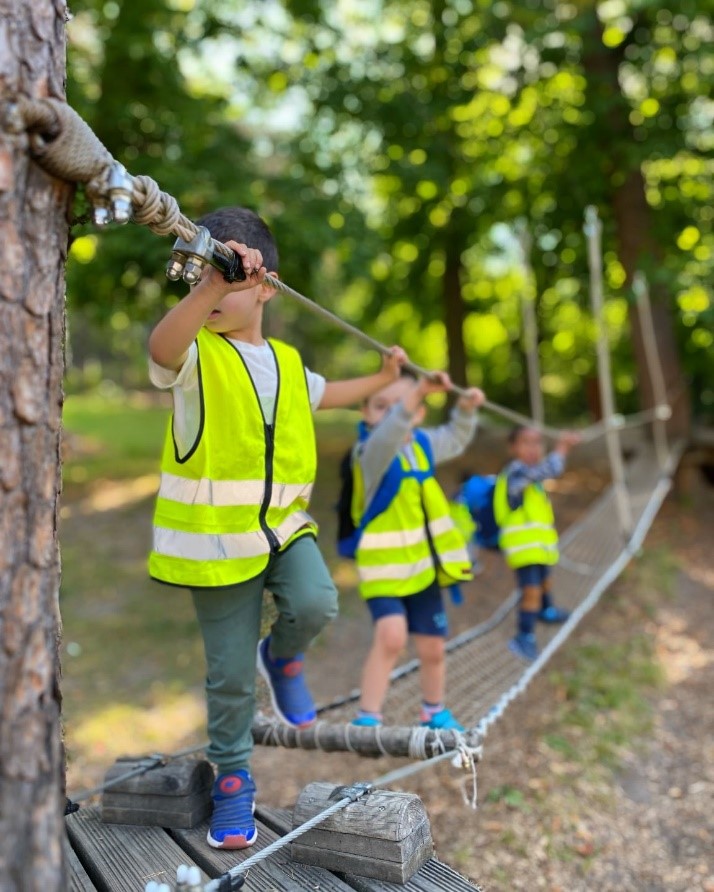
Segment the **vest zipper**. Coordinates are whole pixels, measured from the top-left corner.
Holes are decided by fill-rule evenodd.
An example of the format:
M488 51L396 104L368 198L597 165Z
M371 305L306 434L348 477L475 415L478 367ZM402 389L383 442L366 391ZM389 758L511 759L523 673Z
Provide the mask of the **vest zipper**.
M274 425L264 422L264 433L266 445L265 458L265 485L264 496L259 515L259 522L270 546L271 553L279 552L280 544L278 538L267 522L267 512L272 498L273 476L274 441ZM277 399L275 410L277 411Z

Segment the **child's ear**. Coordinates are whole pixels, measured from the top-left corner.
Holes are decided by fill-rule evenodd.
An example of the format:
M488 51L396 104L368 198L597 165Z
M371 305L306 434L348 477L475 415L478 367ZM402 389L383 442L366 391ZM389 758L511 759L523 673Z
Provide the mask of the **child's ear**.
M268 283L263 282L260 287L260 301L266 303L276 294L277 289ZM278 279L279 277L276 272L267 272L272 277Z

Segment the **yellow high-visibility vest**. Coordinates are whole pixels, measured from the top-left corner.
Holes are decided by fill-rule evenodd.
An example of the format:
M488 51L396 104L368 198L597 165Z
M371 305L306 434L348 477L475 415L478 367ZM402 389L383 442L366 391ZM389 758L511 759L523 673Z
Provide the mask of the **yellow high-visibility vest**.
M154 515L154 544L149 560L149 574L160 581L188 587L219 587L249 580L264 570L271 554L279 551L298 536L318 530L307 510L316 472L316 450L309 394L302 360L295 349L277 340L270 340L278 371L278 385L273 424L266 423L251 376L238 350L227 338L202 328L197 338L201 414L198 438L186 455L179 455L169 422L161 463L161 482Z
M542 485L531 483L524 489L521 507L510 509L507 496L507 477L503 472L497 479L494 494L494 517L500 529L499 538L499 545L509 566L514 569L532 565L555 565L558 560L558 535L554 525L554 515L550 500Z
M433 465L416 437L412 442L417 468L412 468L406 456L401 451L396 458L401 476L398 488L388 507L368 523L361 534L355 555L361 596L366 599L379 596L407 596L425 590L436 578L441 586L472 579L465 540L452 521L447 500L433 473ZM364 512L364 488L359 461L354 461L354 484L353 516L358 519Z

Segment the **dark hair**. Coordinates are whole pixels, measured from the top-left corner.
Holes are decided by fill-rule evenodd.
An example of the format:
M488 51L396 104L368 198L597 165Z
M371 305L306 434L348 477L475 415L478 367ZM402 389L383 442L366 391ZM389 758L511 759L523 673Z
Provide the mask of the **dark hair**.
M230 240L245 244L249 247L260 250L263 258L263 264L269 272L278 272L278 252L274 237L266 223L254 212L246 208L240 207L227 207L218 209L203 216L196 223L207 228L214 239L223 242Z
M419 380L418 376L415 372L408 368L402 366L400 369L400 378L408 379L416 382Z
M518 424L513 427L510 431L507 438L508 445L514 445L520 436L523 432L530 429L530 426L526 424Z

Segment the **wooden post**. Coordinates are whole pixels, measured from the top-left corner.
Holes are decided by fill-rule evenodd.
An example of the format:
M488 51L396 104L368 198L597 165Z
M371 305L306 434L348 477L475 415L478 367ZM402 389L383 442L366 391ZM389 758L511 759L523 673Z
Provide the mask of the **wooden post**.
M544 421L544 406L541 385L541 374L538 350L538 335L535 308L536 291L534 274L530 261L531 245L532 241L526 224L524 220L516 227L516 234L520 245L522 266L524 275L524 287L521 300L523 332L523 342L527 365L531 413L533 418L541 425Z
M633 527L632 514L625 482L624 465L619 434L615 426L615 411L609 348L603 315L603 296L601 242L602 225L598 217L597 210L593 205L586 208L584 231L587 239L589 268L590 272L590 297L597 334L596 346L600 394L604 420L607 424L606 441L619 522L623 535L629 536Z
M404 884L433 854L433 846L428 817L422 801L414 794L376 790L343 809L300 837L292 844L291 855L294 860L332 870ZM340 798L339 787L323 782L316 782L307 786L300 794L293 813L293 827L297 827L327 808Z
M644 274L639 271L634 274L632 285L637 301L642 340L655 403L656 418L653 422L653 435L657 459L660 469L664 468L669 452L666 428L666 421L671 414L662 368L658 353L647 280Z

